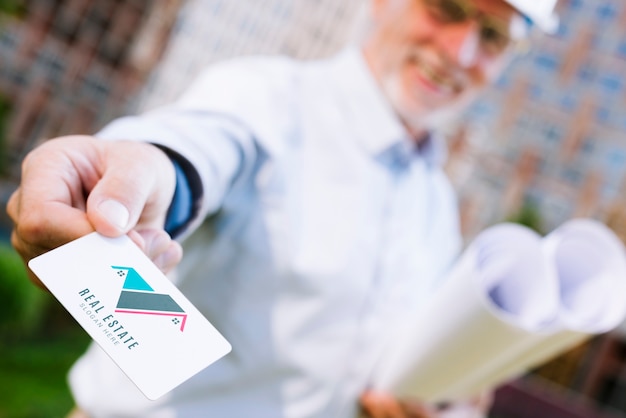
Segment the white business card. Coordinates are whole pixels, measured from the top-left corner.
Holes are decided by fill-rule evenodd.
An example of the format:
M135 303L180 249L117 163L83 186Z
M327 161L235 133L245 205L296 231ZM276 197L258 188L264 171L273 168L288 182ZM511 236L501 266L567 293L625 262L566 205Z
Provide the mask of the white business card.
M107 238L95 232L32 259L29 263L29 267L76 320L149 399L155 400L182 383L232 350L230 344L128 237Z

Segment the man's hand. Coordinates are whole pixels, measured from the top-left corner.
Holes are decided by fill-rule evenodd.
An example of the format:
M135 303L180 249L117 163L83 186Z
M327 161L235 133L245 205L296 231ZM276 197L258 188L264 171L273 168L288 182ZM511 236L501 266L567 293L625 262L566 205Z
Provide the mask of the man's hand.
M360 402L361 409L364 416L370 418L438 418L437 413L426 405L418 402L406 402L398 400L392 396L384 393L372 391L367 391L361 395Z
M175 189L175 172L170 160L161 150L150 144L124 141L114 142L100 141L88 136L68 136L49 141L32 151L23 161L21 184L9 200L7 211L14 223L12 244L26 262L36 256L94 231L110 237L128 234L165 272L179 262L182 256L182 250L163 230L164 220Z
M493 396L491 392L486 392L474 398L464 402L453 403L438 407L431 406L417 401L411 401L399 400L389 394L373 391L366 391L361 395L360 402L361 410L364 416L370 418L478 418L485 417L491 405Z

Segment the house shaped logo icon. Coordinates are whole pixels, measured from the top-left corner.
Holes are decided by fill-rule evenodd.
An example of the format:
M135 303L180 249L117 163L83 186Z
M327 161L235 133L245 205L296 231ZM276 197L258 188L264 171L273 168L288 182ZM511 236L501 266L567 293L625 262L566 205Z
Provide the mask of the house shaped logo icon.
M124 284L116 307L115 312L127 314L150 315L171 317L171 322L175 325L179 326L180 332L184 331L187 315L183 309L178 305L170 295L166 294L157 293L137 271L131 267L111 266L116 272L118 276L124 278Z

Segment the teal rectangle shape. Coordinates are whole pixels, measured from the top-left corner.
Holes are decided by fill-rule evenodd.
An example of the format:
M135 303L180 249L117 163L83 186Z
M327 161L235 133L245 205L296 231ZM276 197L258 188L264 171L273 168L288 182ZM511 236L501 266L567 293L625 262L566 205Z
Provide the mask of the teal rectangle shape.
M125 291L122 291L117 305L117 309L126 309L151 311L174 312L184 313L184 311L169 295L163 294Z

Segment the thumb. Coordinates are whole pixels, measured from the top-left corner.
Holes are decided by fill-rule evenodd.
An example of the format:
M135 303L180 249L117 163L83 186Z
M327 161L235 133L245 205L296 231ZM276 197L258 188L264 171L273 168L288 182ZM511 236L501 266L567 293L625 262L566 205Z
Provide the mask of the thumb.
M102 196L105 198L101 202L96 204L96 213L92 214L90 217L97 231L106 235L117 235L127 231L130 219L130 212L125 204L111 197ZM106 195L106 184L100 188L105 190L102 192Z
M89 194L87 201L87 216L96 231L106 236L119 236L137 227L163 228L166 214L174 192L175 184L175 175L173 165L164 152L151 144L128 142L104 142L100 169L103 174Z

